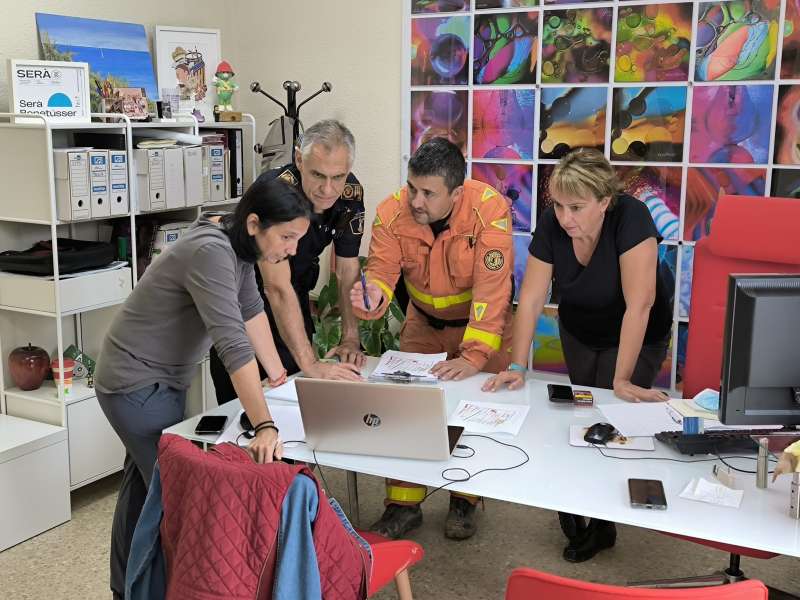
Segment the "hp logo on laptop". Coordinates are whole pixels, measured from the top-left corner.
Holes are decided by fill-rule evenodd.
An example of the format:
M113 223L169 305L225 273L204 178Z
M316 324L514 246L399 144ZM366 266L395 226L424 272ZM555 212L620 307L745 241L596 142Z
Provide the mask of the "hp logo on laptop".
M363 420L365 424L369 427L377 428L381 425L381 421L380 417L374 414L369 413L363 416Z

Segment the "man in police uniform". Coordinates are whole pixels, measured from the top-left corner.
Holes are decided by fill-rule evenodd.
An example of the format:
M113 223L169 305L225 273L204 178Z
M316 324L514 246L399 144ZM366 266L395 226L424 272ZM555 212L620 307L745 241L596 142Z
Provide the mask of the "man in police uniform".
M359 380L359 368L366 362L361 350L358 325L349 300L349 291L359 278L359 250L364 224L363 188L350 170L354 161L355 145L352 133L338 120L323 120L305 130L299 147L295 153L295 164L265 172L259 178L273 179L278 178L303 191L314 207L314 214L308 231L299 242L295 256L277 264L262 262L257 265L256 274L279 355L289 375L302 370L307 376L319 378ZM311 344L314 329L309 302L309 292L315 287L320 271L319 256L332 241L336 255L336 273L339 283L339 307L342 317L342 342L327 354L341 359L339 364L320 362ZM219 404L237 397L229 377L212 348L211 371Z

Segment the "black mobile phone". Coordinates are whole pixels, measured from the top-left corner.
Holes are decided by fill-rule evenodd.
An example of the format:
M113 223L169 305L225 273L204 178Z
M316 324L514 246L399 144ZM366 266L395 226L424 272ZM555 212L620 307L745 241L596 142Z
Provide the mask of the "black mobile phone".
M228 417L224 415L208 415L201 418L195 429L195 434L218 434L224 432Z
M628 483L631 506L633 507L664 510L668 507L662 483L660 480L642 479L628 479Z
M572 387L567 385L547 384L549 399L551 402L560 403L570 403L574 402L573 392Z

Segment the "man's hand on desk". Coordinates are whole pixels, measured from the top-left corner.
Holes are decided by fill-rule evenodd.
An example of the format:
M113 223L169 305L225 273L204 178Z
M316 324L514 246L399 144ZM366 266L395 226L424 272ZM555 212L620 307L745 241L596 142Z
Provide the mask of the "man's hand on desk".
M320 379L358 381L364 380L360 374L359 368L354 364L350 363L329 363L317 361L303 369L303 373L308 377Z
M439 362L432 368L430 372L443 380L461 380L476 374L479 370L470 363L461 357L453 359Z
M336 357L340 360L342 364L352 364L361 369L366 363L366 357L361 350L359 341L342 340L340 344L330 349L324 358L329 358Z
M512 371L503 371L486 380L482 386L482 391L487 392L493 392L502 389L505 385L510 390L514 390L521 389L525 382L525 371Z
M631 402L664 402L670 399L664 392L653 389L648 389L637 386L626 380L615 380L613 389L616 396L621 399Z

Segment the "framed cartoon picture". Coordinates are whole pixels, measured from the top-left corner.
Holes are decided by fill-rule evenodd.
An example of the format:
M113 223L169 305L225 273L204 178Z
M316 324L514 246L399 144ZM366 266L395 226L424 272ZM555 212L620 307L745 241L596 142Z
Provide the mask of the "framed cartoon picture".
M159 89L178 90L178 107L172 107L173 115L192 114L200 121L213 121L213 108L216 101L216 94L213 87L214 72L221 59L221 38L219 29L206 29L166 26L155 26L155 45L157 80Z

